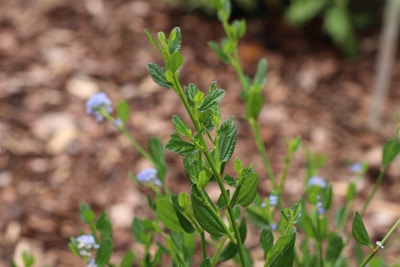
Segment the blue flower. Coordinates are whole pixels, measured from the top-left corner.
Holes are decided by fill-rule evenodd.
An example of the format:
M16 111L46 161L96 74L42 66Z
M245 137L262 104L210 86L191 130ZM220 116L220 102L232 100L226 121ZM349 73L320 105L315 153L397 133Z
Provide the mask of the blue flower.
M82 235L76 238L77 243L78 241L77 247L81 256L86 256L90 257L91 255L91 251L99 248L99 246L96 242L93 235Z
M95 117L95 118L98 122L102 122L104 119L100 112L101 109L104 109L107 113L111 113L112 111L111 102L107 95L103 92L101 92L95 94L89 98L86 104L86 111L88 115L91 115Z
M351 172L356 173L361 173L359 172L363 171L363 167L361 163L355 163L351 165L349 169Z
M274 223L269 225L271 226L270 227L272 231L275 231L277 229L278 225Z
M320 216L321 215L325 213L325 209L323 207L323 203L319 201L319 202L316 203L317 212Z
M316 176L312 176L308 181L307 186L317 186L323 188L327 187L327 183L326 180L320 177Z
M89 260L89 261L87 265L87 267L97 267L97 264L96 264L94 259L93 259Z
M143 170L139 173L138 173L136 177L138 182L143 183L147 183L151 182L155 185L157 186L161 186L162 185L161 182L157 176L157 170L153 168L149 168L144 170Z
M119 119L115 119L117 120L114 120L114 126L118 128L119 128L123 126L123 122Z
M273 207L277 205L278 203L278 196L274 195L270 195L269 198L269 203L271 207Z

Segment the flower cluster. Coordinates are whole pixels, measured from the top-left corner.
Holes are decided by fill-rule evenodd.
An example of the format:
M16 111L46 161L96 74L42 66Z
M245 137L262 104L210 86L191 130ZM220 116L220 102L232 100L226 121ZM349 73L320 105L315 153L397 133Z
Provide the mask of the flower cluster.
M323 206L323 203L320 196L317 196L318 202L316 204L317 212L319 215L323 215L325 212L325 210Z
M90 259L92 260L88 260L90 261L88 262L86 267L97 267L97 265L93 259Z
M101 110L103 110L108 113L112 112L111 102L107 95L103 92L99 92L101 93L97 93L90 97L86 104L86 110L87 114L95 117L95 118L98 122L102 122L104 119L103 115L101 114Z
M363 171L363 167L361 163L355 163L351 165L349 169L350 172L355 173L361 173Z
M80 255L84 257L91 257L92 253L92 251L97 249L99 248L99 244L97 244L93 236L94 235L82 235L76 238L77 243L78 241L77 247L79 250Z
M318 176L313 176L308 180L307 185L308 187L313 186L317 186L322 188L326 188L327 187L327 183L326 180Z
M278 196L274 195L270 195L269 198L269 203L271 207L273 207L277 205L278 203Z
M138 173L136 177L138 182L143 183L152 183L157 186L161 186L162 184L158 177L157 176L157 170L154 168L149 168L144 170L143 170L139 173Z

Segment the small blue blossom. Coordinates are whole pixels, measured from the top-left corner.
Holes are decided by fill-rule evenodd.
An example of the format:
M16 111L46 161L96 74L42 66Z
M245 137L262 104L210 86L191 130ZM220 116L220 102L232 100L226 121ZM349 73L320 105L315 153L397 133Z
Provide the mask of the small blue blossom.
M323 207L323 203L319 201L319 202L316 203L317 212L319 215L323 215L325 213L325 209Z
M278 203L278 196L274 195L270 195L269 198L269 203L271 207L273 207L277 205Z
M144 170L143 170L139 173L138 173L136 177L138 182L143 183L147 183L151 182L155 185L157 186L161 186L162 184L158 177L157 176L157 170L153 168L149 168Z
M356 173L360 173L363 169L363 167L361 163L355 163L351 165L349 169L350 171L351 172Z
M89 260L89 261L87 265L87 267L97 267L97 264L96 264L94 259L93 259Z
M94 235L82 235L76 238L77 243L78 241L77 247L81 256L86 256L90 257L91 255L91 251L95 250L99 248L99 244L97 244L93 236Z
M114 120L114 126L118 128L119 128L123 126L123 122L119 119L115 119L117 120Z
M275 231L277 228L277 224L273 223L274 224L270 224L270 227L272 231Z
M320 177L316 176L312 176L308 181L307 186L318 186L322 188L323 188L327 187L327 183L326 180Z
M100 92L95 94L89 98L86 104L86 111L88 115L91 115L95 117L95 119L99 122L103 122L104 118L99 111L103 108L107 113L111 113L112 111L111 102L107 95L103 92Z

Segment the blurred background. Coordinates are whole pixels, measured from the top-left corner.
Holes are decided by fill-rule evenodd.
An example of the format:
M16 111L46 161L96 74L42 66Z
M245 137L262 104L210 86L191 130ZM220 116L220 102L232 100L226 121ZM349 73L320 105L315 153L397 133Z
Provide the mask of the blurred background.
M0 266L8 266L10 258L18 259L24 250L36 255L37 266L82 266L82 262L71 254L67 246L70 236L77 236L84 227L79 217L78 206L81 201L88 202L96 212L108 211L113 224L117 258L128 249L135 249L140 254L142 247L135 245L129 233L132 216L153 216L146 207L145 192L129 179L129 173L136 173L149 165L110 124L99 124L85 113L85 102L94 92L105 91L116 105L119 100L128 100L131 112L129 130L143 145L154 134L165 142L173 131L171 115L185 113L174 93L155 86L144 66L149 62L162 62L144 34L144 29L169 32L175 26L181 27L183 39L182 52L186 61L180 73L184 83L193 82L205 91L213 80L228 92L222 103L224 117L234 116L238 126L239 139L234 157L241 157L246 165L252 162L261 179L260 194L265 197L269 191L265 172L245 121L239 85L232 70L220 62L206 42L224 38L223 31L209 2L197 0L86 0L78 1L56 0L0 0ZM379 56L386 1L326 0L235 0L233 17L247 20L247 34L240 44L240 56L247 74L252 75L260 58L265 57L269 63L268 78L264 91L266 102L260 117L263 139L275 170L280 173L285 152L284 138L303 137L303 151L296 157L285 193L288 199L297 199L303 187L305 151L316 151L327 156L326 166L320 174L334 185L336 201L342 202L348 179L352 178L347 168L351 162L367 162L371 167L360 187L358 205L369 191L379 168L382 143L396 132L395 114L400 111L400 58L391 53L387 92L378 128L370 129L369 122L374 94L377 60ZM366 225L375 238L380 238L400 214L398 203L400 161L391 167L377 198L366 215ZM167 153L168 167L167 182L174 192L189 190L180 157ZM398 253L398 244L391 243L392 250L385 251L389 263ZM256 247L257 238L248 238L250 247ZM400 46L393 40L393 52Z

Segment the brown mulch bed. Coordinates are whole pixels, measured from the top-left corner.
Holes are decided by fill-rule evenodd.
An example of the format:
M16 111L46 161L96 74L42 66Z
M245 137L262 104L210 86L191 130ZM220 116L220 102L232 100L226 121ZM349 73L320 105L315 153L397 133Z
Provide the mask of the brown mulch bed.
M219 87L226 89L227 94L222 103L224 117L234 116L238 126L239 138L235 155L243 159L246 164L253 163L261 178L260 192L264 197L269 191L266 175L244 117L243 103L239 96L240 87L232 70L220 63L217 57L206 44L211 40L221 40L223 32L217 20L203 15L184 13L151 1L103 1L99 0L71 1L59 0L45 1L3 0L0 5L0 112L1 134L0 169L0 266L6 265L9 259L26 249L33 249L39 265L58 266L83 266L82 262L70 253L67 246L70 237L78 235L83 225L77 212L80 201L88 202L96 212L108 211L115 227L116 259L130 247L140 252L129 235L131 217L147 215L146 201L139 189L129 178L129 172L137 172L148 165L112 127L106 124L99 125L85 114L85 101L93 92L106 91L115 104L123 99L128 101L131 111L129 129L139 142L145 144L150 136L158 136L165 142L172 131L171 116L177 113L183 115L185 111L172 91L164 90L155 85L147 73L145 63L160 62L160 57L144 35L145 27L154 33L180 26L183 33L183 54L186 60L180 75L185 83L193 82L205 91L213 80L217 80ZM295 157L286 192L287 199L295 199L301 193L304 170L304 153L308 150L328 155L327 166L321 172L335 187L336 201L342 202L347 182L352 176L347 170L349 162L366 161L372 167L360 190L356 208L360 207L372 184L380 159L380 150L385 140L393 135L397 127L394 115L400 108L400 67L397 59L389 100L386 104L382 127L373 131L367 127L378 35L372 34L360 37L361 50L358 57L351 60L344 58L320 32L295 29L282 22L260 18L248 18L248 33L240 45L240 54L246 69L252 74L259 58L266 57L269 63L269 75L265 90L266 104L260 116L263 138L275 170L280 173L284 156L284 139L299 136L303 137L303 150ZM378 195L367 215L367 225L375 237L380 237L400 214L398 189L399 165L398 161L390 170ZM169 167L167 181L173 191L187 190L188 186L179 156L168 154Z

